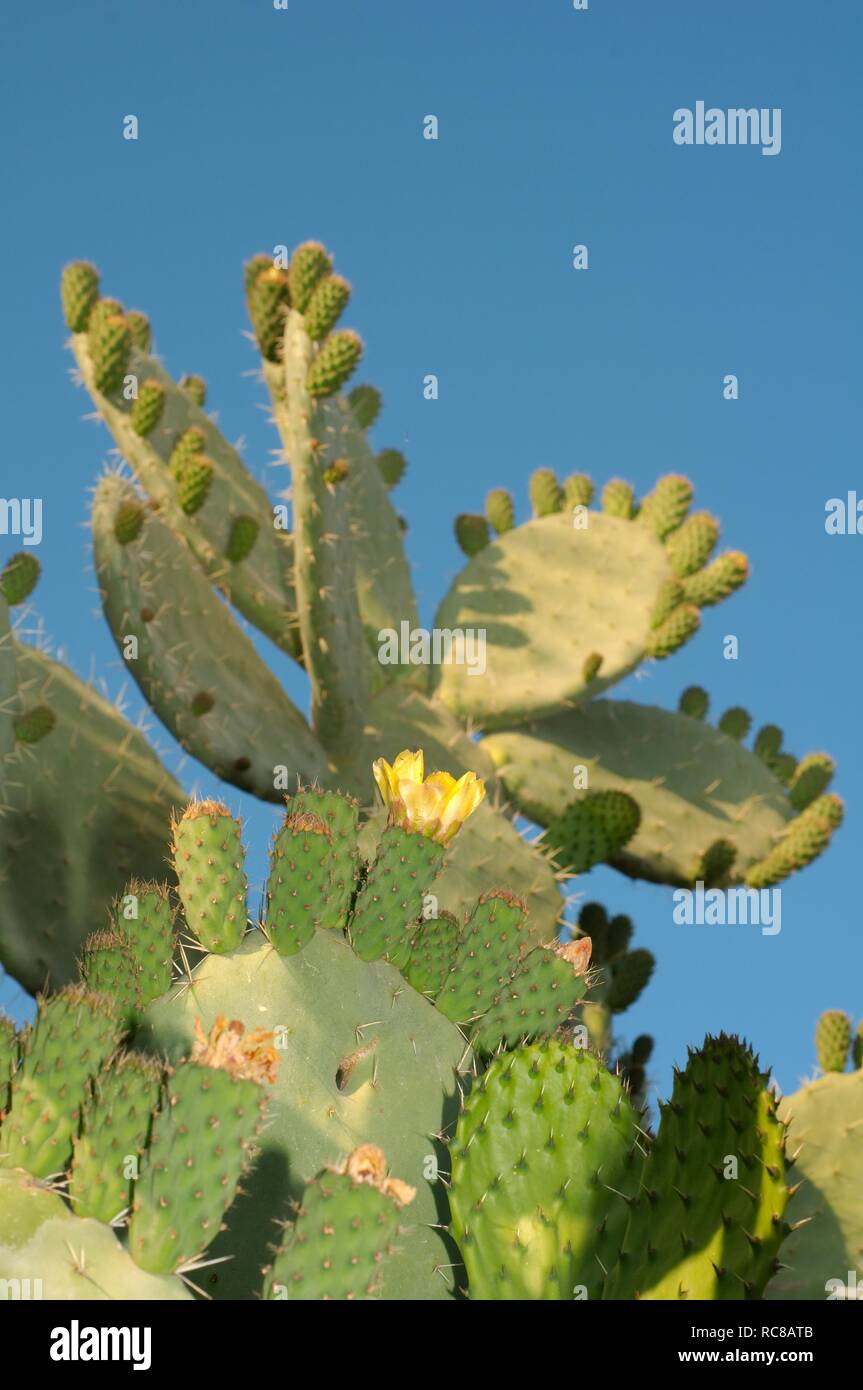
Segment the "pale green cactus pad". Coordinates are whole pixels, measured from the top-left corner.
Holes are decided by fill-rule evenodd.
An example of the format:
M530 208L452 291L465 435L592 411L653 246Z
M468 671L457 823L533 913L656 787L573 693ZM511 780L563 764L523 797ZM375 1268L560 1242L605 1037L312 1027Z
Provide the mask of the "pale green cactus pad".
M14 644L17 699L22 709L45 708L55 717L51 729L35 742L18 742L2 763L3 809L0 842L0 963L31 991L76 978L76 957L87 934L106 923L107 908L137 867L146 878L163 873L165 828L173 808L185 802L186 794L161 763L140 729L134 728L96 691L38 650Z
M110 1226L72 1215L60 1196L22 1170L17 1169L0 1173L0 1300L38 1298L51 1301L168 1300L190 1301L193 1296L181 1279L174 1276L153 1276L136 1265Z
M400 1255L384 1276L383 1296L425 1300L448 1297L453 1287L452 1252L433 1225L444 1219L444 1187L428 1177L443 1150L433 1137L456 1118L458 1071L470 1063L462 1034L388 964L361 962L338 933L320 930L300 954L282 959L257 932L250 935L235 954L203 960L190 985L183 985L149 1007L138 1043L176 1058L188 1049L196 1017L209 1029L218 1014L276 1031L279 1066L271 1102L271 1119L260 1139L261 1151L247 1198L239 1198L227 1215L228 1230L213 1243L208 1258L230 1255L233 1259L198 1276L205 1291L223 1299L245 1295L260 1284L260 1271L278 1234L274 1223L302 1193L304 1178L365 1142L383 1147L392 1170L417 1189L417 1198L403 1216L407 1232L399 1238ZM398 1283L388 1296L388 1276Z
M750 868L766 857L796 815L782 783L762 760L735 739L701 721L653 707L603 700L520 729L491 734L480 745L490 754L505 785L521 811L542 826L550 824L579 793L572 789L575 769L586 766L590 791L617 790L632 795L642 814L635 836L612 858L613 865L631 876L662 883L688 885L699 879L704 857L718 841L728 841L737 851L724 882L742 882Z
M789 1122L788 1149L792 1154L799 1150L793 1173L803 1181L793 1206L796 1227L784 1242L781 1257L784 1268L775 1275L767 1289L766 1298L780 1300L861 1299L863 1277L863 1069L848 1074L830 1073L783 1100L779 1113Z

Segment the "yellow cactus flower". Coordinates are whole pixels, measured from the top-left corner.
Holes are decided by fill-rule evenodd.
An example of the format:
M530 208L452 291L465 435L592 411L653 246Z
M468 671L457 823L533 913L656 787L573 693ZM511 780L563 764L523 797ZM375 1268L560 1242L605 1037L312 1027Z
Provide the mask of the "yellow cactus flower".
M421 833L445 846L452 840L464 822L485 797L485 783L472 772L467 772L457 779L445 772L435 772L424 778L424 758L422 750L415 751L405 750L397 756L392 766L382 757L373 763L374 777L388 813L388 822L409 831Z

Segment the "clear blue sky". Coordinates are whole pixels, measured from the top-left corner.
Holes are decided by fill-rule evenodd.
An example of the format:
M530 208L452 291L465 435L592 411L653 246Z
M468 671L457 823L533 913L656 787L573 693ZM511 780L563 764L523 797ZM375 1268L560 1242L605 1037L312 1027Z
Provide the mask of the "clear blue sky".
M636 919L638 940L658 955L658 974L621 1031L656 1034L655 1078L663 1093L687 1043L721 1027L746 1033L788 1089L812 1066L812 1031L818 1012L832 1005L863 1015L859 880L862 537L827 537L824 501L863 483L860 467L860 5L731 0L722 5L594 0L580 13L566 0L292 0L284 13L265 0L89 0L85 7L49 0L2 10L4 253L1 264L4 341L3 495L40 495L46 504L38 614L77 672L99 671L114 694L122 681L116 651L98 614L86 534L87 492L110 448L105 429L82 420L88 402L71 387L56 285L63 262L83 256L100 264L105 291L149 312L169 370L202 372L229 438L245 437L248 463L263 478L272 447L242 305L240 262L254 251L319 237L356 288L348 320L367 340L366 377L381 385L388 405L376 439L407 450L411 470L398 492L425 619L460 563L450 524L456 511L478 509L490 485L509 485L525 507L527 474L538 465L627 477L644 491L664 470L692 476L699 503L723 518L725 542L751 554L753 578L680 655L619 690L667 706L693 680L709 687L717 711L734 702L784 727L792 751L831 750L849 815L828 856L784 888L782 935L673 927L669 892L599 870L584 891ZM768 159L756 148L676 147L671 114L700 100L719 107L782 107L782 153ZM248 802L249 829L263 846L274 812ZM571 270L573 243L589 245L590 270ZM433 112L441 125L437 143L421 139L422 118ZM425 373L440 375L440 401L422 400ZM724 633L739 635L740 661L722 660ZM740 400L722 400L722 377L739 375ZM122 118L139 116L139 141L121 139ZM186 785L215 786L196 766L186 765ZM16 994L0 981L0 1004Z

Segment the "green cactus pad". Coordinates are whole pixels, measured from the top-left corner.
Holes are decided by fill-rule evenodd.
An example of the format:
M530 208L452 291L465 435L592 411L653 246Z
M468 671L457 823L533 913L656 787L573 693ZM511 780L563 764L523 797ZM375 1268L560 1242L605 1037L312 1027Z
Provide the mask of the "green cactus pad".
M151 347L151 326L148 316L140 310L129 310L125 316L127 325L130 332L132 344L145 353L149 352Z
M733 1037L708 1037L701 1049L691 1050L686 1070L676 1072L671 1101L661 1107L660 1129L644 1166L639 1194L631 1206L625 1237L604 1294L606 1298L758 1300L773 1271L786 1230L784 1213L789 1194L785 1184L785 1126L777 1116L775 1100L751 1050Z
M736 849L732 881L742 882L782 835L794 815L783 788L763 762L741 744L703 722L676 713L632 703L600 700L573 712L526 726L521 730L490 735L480 745L492 756L507 789L522 812L540 825L549 825L571 801L573 767L587 767L591 789L623 791L635 800L642 816L637 833L610 862L627 874L657 882L690 885L705 855L721 839Z
M700 613L698 608L691 604L684 604L676 607L668 617L654 627L647 640L646 647L646 654L656 659L664 659L671 655L687 642L698 630L700 623Z
M150 1273L167 1274L194 1263L214 1238L235 1195L240 1179L253 1162L254 1142L263 1125L267 1101L264 1085L265 1076L254 1059L238 1059L233 1051L225 1056L218 1039L212 1046L212 1060L188 1061L178 1066L168 1081L166 1099L154 1119L145 1167L135 1186L129 1230L129 1250L137 1264ZM214 1025L213 1034L242 1034L243 1028L222 1020Z
M181 819L172 821L172 859L188 928L208 951L219 953L233 950L242 939L247 926L245 857L240 824L222 804L212 801L190 802Z
M9 558L0 573L0 592L8 605L12 607L24 602L32 593L39 579L41 567L37 558L29 552L18 552Z
M86 261L72 262L64 268L61 280L61 298L65 322L67 326L72 332L79 333L86 330L91 311L99 298L99 274L95 267Z
M480 514L463 513L456 517L454 523L454 531L457 543L464 554L468 556L478 555L489 544L490 538L489 525L485 517Z
M829 794L817 798L801 813L791 821L776 844L764 857L747 870L746 881L749 886L759 889L780 883L792 873L806 866L823 853L829 845L832 835L841 823L843 816L843 806L839 797Z
M379 452L376 457L381 476L386 486L390 490L399 484L406 471L406 461L404 455L397 449L386 449Z
M612 1012L621 1013L634 1003L646 987L654 971L656 963L655 958L649 950L640 948L626 953L612 964L610 979L605 996L605 1002Z
M126 318L119 315L107 315L94 330L91 325L89 337L92 360L94 387L101 393L107 396L115 395L122 385L126 374L133 342L132 335Z
M283 959L254 931L233 956L209 957L197 968L190 988L175 987L169 997L149 1007L144 1037L151 1049L176 1057L187 1050L196 1016L208 1028L217 1016L243 1017L276 1031L279 1065L272 1093L271 1121L259 1139L261 1150L248 1197L238 1199L228 1216L228 1230L213 1243L207 1258L233 1257L195 1277L206 1292L222 1298L251 1297L260 1287L260 1271L274 1238L273 1214L288 1215L290 1200L302 1200L304 1178L362 1143L373 1143L385 1150L393 1172L419 1190L410 1210L410 1231L399 1240L401 1255L384 1271L384 1298L447 1299L453 1286L452 1253L435 1227L445 1220L444 1189L435 1176L436 1161L446 1173L445 1150L430 1136L439 1134L455 1120L456 1069L469 1064L462 1035L430 1003L411 990L398 972L385 963L363 964L338 932L320 931L300 954ZM362 1047L373 1047L373 1072L357 1068L346 1084L343 1065Z
M0 838L0 963L30 991L77 978L77 958L84 940L104 918L105 911L134 870L153 877L164 869L166 828L173 807L185 800L184 792L160 763L142 732L125 721L113 705L41 652L13 644L19 696L29 707L49 707L57 718L51 733L5 763L0 802L4 807L3 834Z
M626 1204L636 1192L641 1162L635 1116L620 1083L590 1054L552 1040L497 1057L472 1089L460 1117L451 1150L452 1170L450 1197L453 1231L468 1273L470 1297L482 1300L566 1300L601 1297L604 1274L616 1251L626 1216Z
M379 415L382 407L382 399L380 391L372 385L359 385L352 389L348 396L348 401L358 424L364 431L373 426Z
M300 771L309 778L327 776L323 753L304 720L211 587L183 542L149 509L135 541L121 546L113 530L119 509L137 499L128 482L109 474L98 485L93 510L94 552L105 613L117 644L125 655L129 638L137 640L137 653L127 663L144 696L181 744L223 778L274 802L282 799L276 776L279 766ZM203 718L192 709L194 698L203 690L212 696Z
M0 1115L7 1108L9 1101L9 1085L12 1076L18 1065L20 1050L20 1039L12 1022L4 1015L0 1014Z
M589 476L575 473L564 479L563 490L564 505L570 509L580 506L588 507L593 499L594 493L594 485Z
M248 292L247 303L259 350L265 359L274 362L280 358L286 316L290 303L290 296L287 273L270 264L257 275Z
M827 754L815 753L806 756L797 764L789 786L789 801L796 811L804 811L827 790L835 771L835 764Z
M505 890L492 889L479 897L459 938L451 969L443 989L437 998L437 1007L454 1022L466 1027L486 1013L506 983L513 977L521 959L532 944L527 933L527 912L524 902Z
M365 1300L379 1295L384 1264L396 1254L402 1206L392 1189L411 1200L414 1191L404 1184L372 1181L352 1174L351 1166L358 1157L361 1165L369 1149L359 1150L338 1168L324 1170L303 1191L301 1206L288 1230L284 1242L277 1248L264 1285L263 1298L292 1301L331 1300Z
M706 565L718 541L719 527L715 519L703 511L692 516L670 536L667 547L669 562L673 573L680 578L692 576Z
M749 576L749 565L747 557L739 552L727 552L700 571L685 578L683 582L683 592L685 601L703 608L723 601L744 584Z
M709 706L709 694L702 687L692 686L685 689L681 694L678 704L679 712L695 719L703 720L707 717Z
M585 659L594 654L603 657L600 673L590 684L591 696L609 687L638 666L648 654L660 655L677 648L697 625L697 609L677 608L660 628L651 628L658 594L670 577L666 549L650 528L607 514L588 512L586 528L575 526L569 513L540 517L499 537L473 557L457 577L435 616L436 629L481 629L486 635L486 678L471 676L464 665L450 664L432 668L431 687L453 711L487 729L506 726L556 711L585 697Z
M602 510L608 515L624 519L631 519L635 514L636 509L633 487L628 483L619 479L611 479L603 488L601 499Z
M491 1008L478 1023L475 1035L476 1046L484 1052L493 1053L502 1046L510 1048L523 1041L548 1037L569 1018L585 991L583 964L576 946L569 944L556 947L537 946L520 961L514 974L497 995Z
M78 987L68 987L52 998L39 1000L35 1025L26 1040L20 1065L11 1082L11 1105L2 1127L2 1167L23 1167L35 1177L46 1178L65 1169L85 1098L87 1078L96 1073L118 1043L122 1032L108 998Z
M409 959L416 925L423 913L423 900L443 866L444 848L422 834L409 832L392 825L384 831L378 844L376 856L357 898L350 930L352 944L360 959L371 961L384 957L399 968L405 967Z
M845 1072L851 1043L852 1021L848 1014L838 1010L828 1010L818 1018L815 1037L815 1045L818 1064L824 1072Z
M288 803L289 812L295 815L311 814L323 821L328 829L330 838L327 901L320 905L318 925L327 928L343 928L354 896L359 874L358 825L358 804L355 799L343 793L307 786L295 793Z
M331 877L332 837L326 822L320 816L308 811L299 812L290 810L273 841L270 872L265 891L266 911L265 928L269 941L281 955L293 955L307 945L328 909Z
M121 939L138 966L138 982L144 1005L164 993L170 987L173 971L174 924L173 911L167 885L131 880L114 906L114 931Z
M193 374L185 374L180 379L178 383L179 388L191 399L196 406L203 409L206 403L207 395L207 386L203 377Z
M120 936L111 931L100 931L89 936L84 944L81 962L81 977L90 989L110 996L119 1019L125 1028L131 1028L144 1006L144 998L140 980L140 967Z
M257 540L260 530L260 525L254 517L248 516L240 516L235 518L232 524L226 547L226 558L233 564L238 564L247 559Z
M513 529L515 522L514 504L512 496L506 489L500 488L488 492L486 499L486 517L488 522L497 534L501 535Z
M76 1215L110 1224L130 1206L133 1185L149 1137L152 1115L159 1103L163 1081L163 1070L157 1060L134 1053L125 1053L117 1056L93 1078L90 1092L83 1108L82 1133L74 1138L72 1162L67 1190Z
M638 522L648 525L660 539L664 539L679 528L684 522L693 498L693 487L688 479L680 475L667 475L659 480L653 490L643 499L638 512ZM677 547L672 545L672 550L675 554Z
M585 873L596 864L610 860L626 846L638 830L640 815L638 803L626 793L619 791L589 791L582 799L572 802L548 827L544 843L563 871L572 874Z
M20 1171L0 1173L0 1280L6 1281L7 1289L21 1288L21 1296L71 1302L123 1300L135 1301L166 1300L191 1301L193 1296L179 1278L150 1275L138 1268L116 1234L108 1225L73 1215L57 1193L40 1187L33 1179Z
M720 731L741 742L748 735L752 722L751 715L743 707L731 707L722 714L717 726Z
M821 1301L829 1297L857 1299L863 1274L863 1196L859 1176L863 1169L863 1070L843 1075L831 1073L784 1099L779 1112L788 1123L788 1149L796 1155L794 1174L803 1181L792 1208L794 1225L781 1250L782 1269L776 1273L767 1290L766 1299Z
M410 985L420 994L432 1000L436 999L446 983L453 964L459 940L459 923L452 913L441 910L436 917L424 918L417 929L411 944L410 956L403 972Z

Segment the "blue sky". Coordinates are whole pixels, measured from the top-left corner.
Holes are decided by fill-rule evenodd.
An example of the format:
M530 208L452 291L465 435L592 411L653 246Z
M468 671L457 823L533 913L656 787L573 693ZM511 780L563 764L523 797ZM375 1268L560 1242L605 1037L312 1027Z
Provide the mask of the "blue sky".
M254 251L319 237L356 288L348 319L368 344L363 376L380 384L388 404L376 440L407 451L410 471L398 494L425 620L460 564L450 525L457 511L478 509L489 486L510 486L526 512L526 476L539 465L629 478L643 492L665 470L692 476L699 504L722 517L725 543L749 552L754 570L747 589L709 617L687 650L619 690L667 706L694 680L710 688L716 711L742 702L759 722L779 722L793 751L827 748L838 759L848 818L827 856L783 889L783 932L674 928L669 892L598 870L584 892L635 918L638 941L656 952L658 973L620 1031L655 1033L654 1080L666 1092L672 1063L709 1028L744 1032L788 1089L811 1069L815 1017L828 1005L863 1015L863 949L858 905L860 620L863 536L826 536L824 502L860 485L860 198L859 5L730 0L721 7L669 0L651 5L594 0L580 13L566 0L363 0L294 0L281 12L269 0L89 1L85 9L49 0L5 9L0 22L7 69L0 101L6 211L1 271L6 345L2 494L44 498L43 578L36 601L45 629L80 675L99 670L113 695L122 682L116 651L98 614L85 525L88 493L111 444L70 382L56 287L63 262L80 256L98 262L106 291L151 314L158 348L171 372L201 371L228 437L245 437L248 465L264 478L275 439L266 422L242 302L240 262ZM753 148L674 145L673 112L701 100L718 107L782 108L782 153L769 159ZM262 846L274 813L248 801L249 834ZM589 246L589 271L571 269L573 244ZM740 400L722 400L724 374L739 376ZM140 140L122 140L123 116L139 116ZM739 636L740 660L723 660L722 636ZM423 400L422 378L439 375L440 400ZM215 788L198 767L186 765L185 784ZM439 117L439 140L421 138L425 115ZM8 983L0 981L0 1003L22 1007Z

